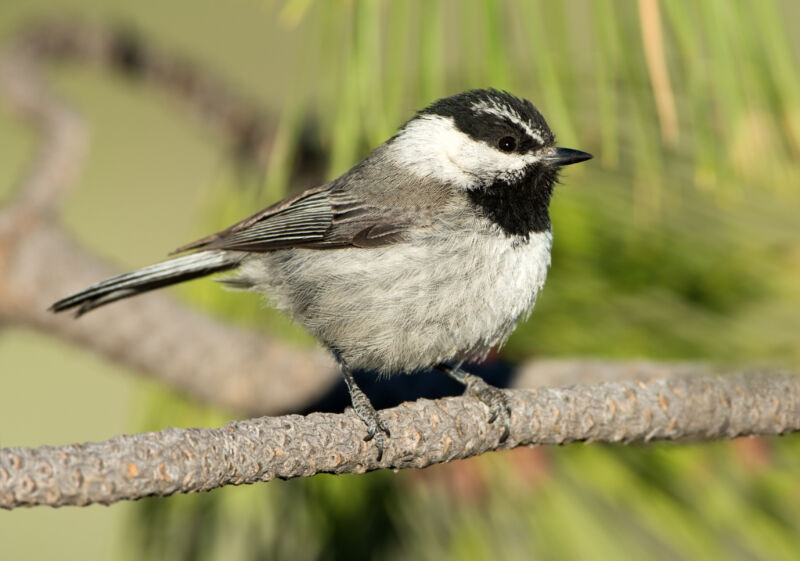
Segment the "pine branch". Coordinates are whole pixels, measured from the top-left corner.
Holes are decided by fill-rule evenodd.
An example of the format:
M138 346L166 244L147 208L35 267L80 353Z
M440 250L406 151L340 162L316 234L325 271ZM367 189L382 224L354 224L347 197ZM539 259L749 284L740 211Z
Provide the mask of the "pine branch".
M684 439L703 440L751 435L771 435L800 430L800 377L778 372L744 376L685 378L632 382L610 382L593 385L508 391L512 412L510 438L500 445L501 428L487 424L487 410L476 398L464 397L416 401L382 412L392 434L381 462L377 461L374 445L363 441L364 425L350 410L344 414L293 415L234 422L215 429L167 429L159 432L116 437L104 442L54 447L0 449L0 507L81 505L212 490L219 487L323 474L363 473L370 470L415 468L523 445L560 444L576 441L611 442L641 442Z

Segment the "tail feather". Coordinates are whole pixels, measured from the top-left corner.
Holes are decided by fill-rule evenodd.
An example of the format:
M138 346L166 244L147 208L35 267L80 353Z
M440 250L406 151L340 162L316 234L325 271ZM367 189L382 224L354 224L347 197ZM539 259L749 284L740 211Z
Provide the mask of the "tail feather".
M54 303L49 309L54 312L77 308L75 316L79 316L91 310L109 303L159 288L234 268L239 265L240 258L234 253L222 251L204 251L172 259L107 279Z

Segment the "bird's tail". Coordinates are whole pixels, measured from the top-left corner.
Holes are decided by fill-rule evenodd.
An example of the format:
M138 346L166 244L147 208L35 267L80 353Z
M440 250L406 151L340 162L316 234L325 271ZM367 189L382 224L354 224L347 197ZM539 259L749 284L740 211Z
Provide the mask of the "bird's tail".
M110 278L56 302L49 309L54 312L77 308L75 316L79 316L91 310L109 303L163 287L238 267L241 260L240 256L227 251L205 251L179 257Z

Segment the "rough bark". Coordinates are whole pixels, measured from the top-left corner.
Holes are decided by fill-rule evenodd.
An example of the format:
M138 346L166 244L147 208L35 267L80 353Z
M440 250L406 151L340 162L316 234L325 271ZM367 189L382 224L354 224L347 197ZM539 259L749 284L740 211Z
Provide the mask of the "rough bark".
M747 376L680 378L508 391L512 410L510 438L500 445L501 428L487 423L487 408L474 398L462 397L415 401L382 412L392 434L380 463L373 444L363 441L364 425L350 410L344 414L317 414L268 417L230 423L215 429L168 429L158 432L113 438L105 442L55 447L0 449L0 507L84 505L209 490L224 486L309 476L320 473L359 473L382 468L414 468L522 445L561 444L575 441L626 442L687 439L702 440L751 435L771 435L800 430L800 378L789 374L764 373Z

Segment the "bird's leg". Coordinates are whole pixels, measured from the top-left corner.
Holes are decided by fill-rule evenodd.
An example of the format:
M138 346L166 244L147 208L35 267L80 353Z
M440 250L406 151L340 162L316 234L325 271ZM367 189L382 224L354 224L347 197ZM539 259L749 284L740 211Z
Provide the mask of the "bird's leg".
M489 423L493 423L499 418L504 431L499 442L506 442L510 432L510 408L506 394L502 389L491 385L478 376L469 373L461 369L461 362L455 366L440 364L435 368L466 386L465 393L476 397L489 408Z
M337 354L336 358L340 366L345 382L347 386L353 407L358 416L365 424L367 428L367 434L363 441L371 441L374 437L376 446L378 449L378 462L382 459L383 453L385 446L385 438L390 436L388 428L366 395L357 384L349 368Z

